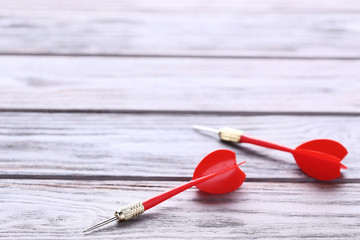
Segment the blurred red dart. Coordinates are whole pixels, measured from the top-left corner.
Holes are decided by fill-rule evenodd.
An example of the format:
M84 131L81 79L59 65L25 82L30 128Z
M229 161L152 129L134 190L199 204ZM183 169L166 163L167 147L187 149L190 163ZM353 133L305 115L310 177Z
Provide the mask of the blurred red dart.
M93 226L85 230L84 232L90 231L114 221L124 221L135 217L141 214L145 211L174 196L175 195L191 187L195 186L205 192L216 194L222 194L232 192L241 186L244 181L246 176L244 172L242 172L238 166L244 163L236 164L236 157L234 152L229 150L218 150L209 154L199 163L194 172L192 180L175 188L150 198L141 202L139 201L127 205L115 212L115 217L109 219Z
M319 139L306 142L294 149L289 148L262 140L251 137L245 134L240 130L229 128L221 128L218 130L202 126L194 125L195 129L213 132L219 134L220 139L225 141L243 143L249 143L269 148L291 153L294 157L301 170L309 176L321 181L329 181L341 177L340 169L346 169L348 168L341 163L342 160L348 153L345 147L339 143L335 141L327 139Z

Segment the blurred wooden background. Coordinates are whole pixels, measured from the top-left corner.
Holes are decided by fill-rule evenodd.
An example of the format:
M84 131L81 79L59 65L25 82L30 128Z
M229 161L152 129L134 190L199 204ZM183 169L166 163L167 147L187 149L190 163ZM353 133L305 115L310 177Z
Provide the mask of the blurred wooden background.
M360 2L353 0L306 1L272 0L237 1L194 0L174 1L158 0L140 1L106 0L102 1L86 0L0 0L0 239L119 239L123 237L134 239L219 239L294 239L298 238L360 239L360 147ZM112 215L117 208L132 201L145 199L190 179L197 163L208 153L221 147L235 151L239 161L248 161L242 168L247 174L247 180L237 192L220 196L210 195L191 189L147 212L143 216L121 224L113 224L89 234L83 234L82 230ZM340 141L348 148L349 154L343 162L348 168L341 178L329 183L321 183L309 178L299 170L290 155L249 145L225 144L210 136L199 134L191 129L191 124L201 124L213 127L227 126L242 129L252 135L293 147L304 141L316 138L329 138Z

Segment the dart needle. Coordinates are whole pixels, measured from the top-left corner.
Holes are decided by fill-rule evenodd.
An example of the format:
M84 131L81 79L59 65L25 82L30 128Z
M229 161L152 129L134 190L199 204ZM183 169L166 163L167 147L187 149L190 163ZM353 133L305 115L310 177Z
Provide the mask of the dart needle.
M212 128L204 126L198 125L193 125L193 128L199 130L211 132L218 134L219 134L219 130Z
M117 217L112 217L114 218L111 218L102 222L99 223L83 231L84 233L87 232L88 232L100 227L112 222L117 220Z
M240 142L240 139L243 134L243 131L241 130L230 128L224 127L217 130L217 129L212 128L204 126L198 125L193 125L193 128L197 130L206 131L218 134L221 140L225 141L236 142Z

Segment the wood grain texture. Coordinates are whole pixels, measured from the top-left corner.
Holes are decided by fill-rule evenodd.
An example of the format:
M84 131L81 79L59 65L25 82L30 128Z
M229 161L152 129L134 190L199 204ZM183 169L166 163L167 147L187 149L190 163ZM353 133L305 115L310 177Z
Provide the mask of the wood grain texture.
M7 239L237 239L360 239L360 156L360 96L360 27L360 2L355 0L300 1L280 0L222 0L145 1L107 0L0 0L0 239ZM137 219L119 224L113 224L89 234L81 233L84 229L111 216L123 204L145 199L177 185L190 178L197 163L208 153L219 148L234 150L239 161L248 161L242 167L248 178L239 190L222 196L205 194L193 188L156 207ZM349 169L343 172L342 177L331 183L321 183L309 178L298 169L291 155L254 146L222 143L214 136L197 133L190 128L193 123L215 127L228 126L242 129L252 135L292 147L310 139L329 138L340 141L348 148L349 154L343 162Z
M349 169L343 172L344 179L359 179L360 169L359 165L360 155L358 145L360 141L359 128L359 117L331 117L271 116L265 117L206 115L190 115L94 114L0 113L0 174L62 175L72 176L76 175L99 176L144 176L191 177L194 169L200 160L207 154L214 150L224 148L235 151L239 161L247 161L242 168L250 178L284 178L309 179L297 167L291 155L285 153L246 144L240 145L235 144L231 145L219 141L217 136L200 134L191 128L191 124L202 124L214 127L229 126L241 129L252 135L294 148L303 142L318 138L327 138L339 141L349 150L349 154L343 162Z
M203 1L199 0L177 1L125 1L110 0L106 1L46 1L42 0L20 1L2 0L0 12L0 53L5 54L88 54L121 55L127 54L142 55L228 56L289 57L301 57L360 58L360 30L356 23L360 21L360 5L358 1L322 1L315 4L311 1L281 1L277 0L265 1Z
M360 84L359 77L360 61L311 61L299 60L295 61L277 60L189 59L120 58L100 58L40 57L0 57L0 108L33 109L87 109L114 110L225 111L235 112L239 111L292 112L304 111L317 112L351 112L360 113Z
M360 237L359 207L360 197L360 184L341 184L249 183L245 182L241 188L231 194L221 195L211 195L202 193L195 189L188 190L150 210L143 215L130 221L119 224L114 223L89 234L83 234L82 230L97 222L112 216L113 212L124 204L143 199L166 190L182 182L163 183L155 182L132 182L112 181L108 182L60 181L27 181L3 180L0 184L0 206L1 223L0 236L4 239L97 239L101 238L112 239L126 238L131 239L157 239L161 238L182 239L298 239L303 238L320 239L356 239Z

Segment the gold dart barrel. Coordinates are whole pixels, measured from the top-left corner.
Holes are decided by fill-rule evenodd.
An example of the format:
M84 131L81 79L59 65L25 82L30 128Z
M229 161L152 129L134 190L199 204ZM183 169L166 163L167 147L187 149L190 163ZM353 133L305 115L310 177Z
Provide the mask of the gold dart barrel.
M143 205L142 202L138 201L127 205L126 205L119 210L115 212L115 215L118 221L125 221L135 217L141 215L144 211L145 210Z
M87 232L91 231L95 229L103 226L114 221L125 221L133 218L142 214L145 210L143 205L142 202L138 201L124 206L114 213L115 217L109 219L99 223L83 231L84 233Z
M224 128L220 128L219 132L219 136L221 140L225 141L236 142L236 143L240 142L241 137L243 133L243 131L241 130L231 128L223 127Z

